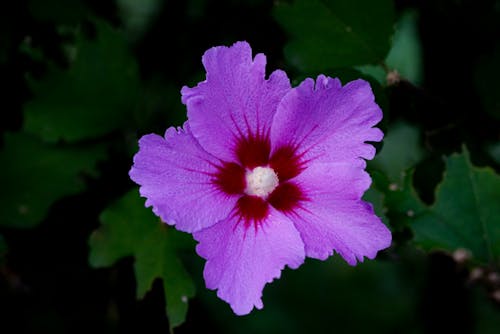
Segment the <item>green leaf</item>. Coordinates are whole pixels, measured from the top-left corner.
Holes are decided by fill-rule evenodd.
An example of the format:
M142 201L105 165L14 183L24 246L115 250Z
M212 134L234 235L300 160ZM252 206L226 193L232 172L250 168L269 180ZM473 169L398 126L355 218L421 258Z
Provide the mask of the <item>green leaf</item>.
M132 0L117 0L116 3L121 18L129 36L136 40L142 36L152 24L152 20L160 13L162 5L162 0L144 0L140 1Z
M425 249L440 249L451 252L459 248L467 249L476 261L482 263L494 262L498 264L500 257L500 178L492 169L474 167L469 160L468 152L464 151L461 155L455 154L446 159L446 170L443 182L438 187L436 194L436 202L423 214L416 218L412 225L415 235L415 242Z
M383 199L384 210L387 216L393 230L401 230L406 228L413 220L425 207L416 193L412 185L413 168L424 157L425 153L420 142L420 133L417 128L405 122L399 121L390 126L384 138L384 144L381 151L373 160L368 162L368 165L373 179L374 187L384 194Z
M417 217L424 211L426 207L421 201L412 185L413 173L411 169L406 172L402 172L401 176L402 178L398 184L390 181L385 174L376 171L371 173L375 188L379 190L384 194L383 199L384 211L386 214L393 230L401 230L409 226L413 221Z
M138 99L139 85L137 65L122 34L103 22L96 22L97 36L96 40L88 40L82 34L78 34L76 44L70 53L74 59L68 70L62 70L52 66L48 75L41 81L30 80L30 85L35 97L24 106L25 122L24 127L26 131L40 135L44 140L54 142L61 139L71 142L101 136L110 132L128 125Z
M384 194L380 191L377 189L373 187L372 187L367 190L363 196L363 200L368 202L371 203L374 209L375 214L382 219L383 222L387 225L388 225L388 221L386 215L385 217L384 200Z
M298 0L291 4L279 4L275 11L275 16L290 37L290 41L285 48L285 56L289 63L304 71L320 71L331 68L368 64L375 64L384 60L389 50L391 36L393 31L394 15L393 1L389 0L372 1L368 0Z
M487 152L496 163L500 164L500 140L499 142L493 143L486 146L486 150Z
M403 13L397 23L391 49L386 59L386 65L391 69L396 69L402 77L417 85L422 82L423 69L422 56L422 49L420 39L418 32L418 14L414 11L408 11Z
M365 75L369 76L373 78L381 85L386 85L387 73L386 69L381 65L359 65L361 66L356 66L355 69L359 71Z
M475 318L475 329L474 333L483 334L496 334L500 326L500 312L498 312L498 308L490 298L489 300L483 291L477 291L481 288L477 286L472 296L472 310L474 314Z
M405 11L398 20L392 42L392 46L385 60L385 65L391 70L395 70L405 79L417 85L421 83L423 78L422 49L420 38L418 32L418 14L414 11ZM372 76L377 79L379 83L384 84L386 83L387 74L383 67L379 65L363 65L356 68L364 73Z
M403 181L405 172L410 168L415 166L423 158L425 154L421 144L420 133L416 127L404 122L397 122L391 126L385 136L382 150L369 164L369 166L383 172L388 177L391 182L401 185Z
M104 147L88 146L80 146L74 147L47 145L29 135L21 133L12 134L6 133L4 147L0 154L0 163L2 170L0 177L0 183L2 187L0 198L4 208L0 211L0 225L12 227L25 228L31 227L39 223L45 216L52 204L62 197L78 193L85 188L83 174L95 174L95 168L96 162L105 158L106 152Z
M84 19L88 12L86 7L81 0L66 0L62 1L58 0L30 0L28 4L28 8L31 15L38 20L43 21L52 21L61 24L69 24L77 22Z
M123 257L134 256L135 260L134 268L137 282L137 298L142 298L151 287L155 279L162 278L167 307L167 314L172 328L182 324L185 318L188 306L187 302L189 298L194 296L194 286L189 275L185 270L177 254L179 250L189 243L188 236L160 222L150 209L144 207L144 201L139 197L139 193L135 190L128 193L117 202L104 211L101 216L102 226L90 236L90 253L89 262L95 268L111 266Z

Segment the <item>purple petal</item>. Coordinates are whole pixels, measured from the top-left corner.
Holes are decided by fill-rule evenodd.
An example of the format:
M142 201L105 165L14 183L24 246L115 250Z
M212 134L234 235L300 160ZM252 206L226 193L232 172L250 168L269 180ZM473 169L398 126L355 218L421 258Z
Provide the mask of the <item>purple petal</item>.
M371 205L362 201L342 201L330 202L313 201L302 203L302 209L292 219L300 233L305 246L306 256L314 258L324 260L336 251L351 265L355 265L357 261L363 262L363 257L374 259L378 251L389 247L391 243L391 233L374 213Z
M342 164L314 164L293 180L304 190L308 200L301 202L294 215L290 216L299 231L304 242L307 256L319 259L325 259L336 251L351 265L355 265L357 260L362 261L365 256L371 259L375 258L377 252L390 246L391 242L391 233L374 213L371 205L360 200L363 193L369 187L371 180L367 173L360 168Z
M186 122L184 129L177 130L172 127L166 130L165 138L154 134L144 135L139 142L139 151L134 158L134 164L129 173L131 178L140 185L140 195L147 198L146 206L153 206L154 213L167 223L175 226L180 230L190 232L200 230L226 218L234 207L238 197L222 193L213 183L213 178L218 160L203 150L191 134L189 127Z
M279 106L271 127L271 141L275 149L284 146L298 147L298 153L306 160L314 160L320 162L352 162L364 167L365 161L359 158L372 159L375 153L374 147L365 141L380 141L383 137L383 133L377 128L372 127L382 119L382 112L374 101L374 97L368 82L361 80L353 81L342 87L340 81L320 75L315 83L313 79L307 79L285 96Z
M327 195L333 200L359 200L371 184L371 179L367 172L360 166L354 166L350 163L312 163L292 181L298 184L305 193L307 197L313 197L319 195Z
M304 246L299 234L290 220L285 216L270 207L270 215L258 227L248 226L234 218L230 218L204 230L194 233L194 238L200 242L197 247L198 254L207 260L204 271L204 278L209 289L217 289L217 296L229 303L236 314L241 315L250 313L254 306L260 310L263 306L261 298L264 285L280 277L281 271L285 265L295 269L303 263L304 257Z
M205 150L223 160L228 161L235 161L234 149L236 141L243 136L254 135L267 135L274 115L280 100L291 89L289 80L284 72L279 70L273 72L268 80L265 79L265 71L266 59L263 54L258 54L252 60L252 50L247 42L239 42L230 47L215 47L208 50L201 59L207 72L206 81L200 82L195 88L183 87L182 92L182 101L187 105L189 121L193 134Z

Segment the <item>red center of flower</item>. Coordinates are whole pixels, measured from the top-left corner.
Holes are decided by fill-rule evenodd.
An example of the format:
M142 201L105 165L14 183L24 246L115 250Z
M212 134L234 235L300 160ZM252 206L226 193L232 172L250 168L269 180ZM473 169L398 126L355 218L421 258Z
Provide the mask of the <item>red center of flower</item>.
M257 226L269 215L269 205L287 214L292 212L299 206L301 201L306 199L300 187L291 180L304 169L304 165L293 146L283 146L278 148L271 153L271 146L268 138L261 136L248 136L237 141L235 151L238 162L223 162L214 176L214 182L222 192L233 195L241 195L237 202L235 213L246 226L253 224ZM258 178L263 173L270 178L272 186L268 188L270 192L250 189L248 183L255 174ZM273 183L277 175L278 184Z

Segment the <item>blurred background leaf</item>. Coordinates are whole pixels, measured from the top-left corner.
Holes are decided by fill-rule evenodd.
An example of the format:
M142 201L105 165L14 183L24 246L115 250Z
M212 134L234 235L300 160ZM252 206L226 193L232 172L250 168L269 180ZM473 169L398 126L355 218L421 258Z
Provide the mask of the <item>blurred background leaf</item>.
M488 153L494 161L498 164L500 164L500 142L496 142L498 143L490 144L487 147L487 151Z
M171 328L178 326L184 322L187 311L188 299L194 296L194 286L189 275L185 270L177 255L179 249L193 244L187 235L161 223L149 208L144 208L144 200L140 198L136 189L125 195L101 214L102 226L91 235L89 243L90 247L89 263L96 268L111 266L124 257L131 256L135 257L134 268L137 284L137 298L143 298L157 278L162 280L167 305L166 310Z
M420 199L415 190L412 184L414 171L411 169L401 173L401 179L397 184L391 181L383 174L379 172L372 173L374 188L383 192L383 201L384 211L393 230L403 230L409 227L413 220L421 214L425 208L425 206Z
M120 15L122 18L124 27L130 39L137 40L142 37L145 32L149 29L154 19L158 14L160 12L163 5L161 0L143 0L139 1L133 0L117 0L116 2Z
M384 61L384 65L364 65L355 67L362 72L372 76L378 80L381 84L386 84L387 78L387 70L396 70L401 77L416 85L422 84L423 80L423 68L421 43L418 28L418 12L411 10L401 13L397 21L394 34L392 39L391 48Z
M45 216L53 203L63 197L75 194L85 189L85 182L84 175L97 177L96 163L106 157L106 146L84 145L68 147L64 145L47 145L31 135L17 133L15 134L5 134L4 148L0 153L0 164L2 168L0 175L0 182L2 189L0 200L4 206L0 213L0 225L19 228L27 228L38 224Z
M70 61L69 70L63 70L52 65L48 75L40 81L30 80L30 85L35 97L25 105L25 121L24 128L29 132L41 136L44 140L52 142L62 139L71 142L102 136L114 130L133 124L133 113L138 101L140 87L137 65L124 36L104 21L95 20L96 34L95 41L85 37L81 31L77 32L75 44L68 47Z
M88 7L80 0L69 0L65 1L55 0L28 0L28 7L31 15L37 19L37 20L55 22L61 24L71 24L79 21L85 18L89 15Z
M285 56L290 64L304 71L320 71L328 69L357 65L381 63L385 58L390 46L390 39L393 33L394 13L393 2L389 0L372 1L368 0L297 0L290 4L280 3L275 10L275 16L290 37L290 41L285 47Z
M402 77L419 86L423 80L423 73L422 52L420 38L418 28L418 13L415 11L407 11L402 14L397 23L391 49L387 56L385 63L391 69L397 70Z
M377 154L375 158L369 162L369 166L382 172L386 175L391 182L401 185L404 175L409 168L415 167L417 163L421 161L426 154L421 144L421 139L419 129L403 121L399 121L392 124L385 135L381 152Z
M500 328L500 313L496 307L487 299L484 292L480 291L474 291L473 300L474 310L476 317L476 325L477 327L475 333L486 334L495 334Z
M424 205L420 200L414 189L412 184L414 169L417 164L423 159L426 153L422 146L420 132L418 128L404 121L399 120L391 124L385 135L382 148L373 160L368 162L368 167L371 171L373 182L373 189L376 189L383 194L383 210L388 217L386 219L394 230L402 230L408 227L411 222L423 209Z
M426 249L439 249L452 252L460 248L467 250L475 261L485 264L492 264L499 265L500 253L500 177L490 169L481 169L473 166L470 161L468 152L464 148L464 154L454 154L446 159L446 170L443 182L439 186L436 193L436 202L424 213L416 218L412 226L415 233L415 242L420 246Z
M380 191L374 187L371 187L365 192L363 196L363 200L369 203L373 206L374 211L377 216L381 218L384 223L388 226L389 226L388 218L386 217L385 212L386 214L386 209L384 206L384 196L383 192Z

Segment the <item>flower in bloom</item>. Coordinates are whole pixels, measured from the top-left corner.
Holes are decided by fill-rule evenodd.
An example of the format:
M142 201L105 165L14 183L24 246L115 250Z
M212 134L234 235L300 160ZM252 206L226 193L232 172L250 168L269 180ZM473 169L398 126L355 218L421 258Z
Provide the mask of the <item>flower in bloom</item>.
M164 136L149 134L141 138L130 176L140 187L140 192L156 215L179 230L191 233L198 242L197 253L206 260L204 276L208 289L217 289L217 295L230 304L237 315L247 314L254 308L262 308L262 290L266 284L279 277L284 266L297 269L307 257L324 260L336 252L352 266L365 257L373 259L378 251L391 244L391 233L374 213L371 205L360 199L372 181L365 171L366 159L373 159L376 149L366 141L380 141L384 134L375 126L383 117L368 83L362 80L353 81L343 86L339 80L321 75L315 80L309 78L293 89L285 72L278 70L265 78L266 57L259 53L253 58L250 46L245 42L239 42L229 47L214 47L205 52L202 59L206 72L206 79L195 87L182 89L182 101L187 107L188 121L180 128L168 128Z

